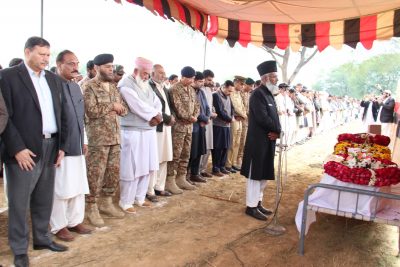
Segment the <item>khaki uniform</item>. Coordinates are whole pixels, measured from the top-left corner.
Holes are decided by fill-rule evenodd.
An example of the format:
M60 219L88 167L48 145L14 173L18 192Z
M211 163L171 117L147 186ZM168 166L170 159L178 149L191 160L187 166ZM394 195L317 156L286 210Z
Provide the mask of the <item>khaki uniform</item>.
M231 100L234 110L235 121L231 122L231 146L228 152L226 166L227 168L231 168L233 166L238 166L237 161L240 144L241 137L242 133L242 121L237 120L238 117L241 117L238 119L247 119L247 113L241 96L240 91L235 90L230 96Z
M197 118L199 114L200 108L195 91L191 86L185 87L181 82L177 82L169 91L171 102L171 108L174 112L176 116L176 122L172 128L173 159L174 160L168 162L168 176L185 177L187 173L187 169L191 150L192 134L193 124L190 120L191 116Z
M123 116L127 114L128 108L118 91L115 84L102 82L96 78L84 83L84 90L85 112L87 120L86 125L86 130L88 138L88 153L87 164L88 178L90 193L86 198L87 202L94 203L96 198L102 193L106 196L113 196L117 188L119 179L120 153L120 128L119 117L113 110L113 103L121 103L125 108Z
M241 166L242 161L243 157L245 143L246 141L248 125L248 118L246 118L246 119L242 121L242 130L241 134L240 143L237 160L238 165ZM241 94L242 100L246 111L247 117L249 113L249 103L250 93L248 92L243 91L239 94Z

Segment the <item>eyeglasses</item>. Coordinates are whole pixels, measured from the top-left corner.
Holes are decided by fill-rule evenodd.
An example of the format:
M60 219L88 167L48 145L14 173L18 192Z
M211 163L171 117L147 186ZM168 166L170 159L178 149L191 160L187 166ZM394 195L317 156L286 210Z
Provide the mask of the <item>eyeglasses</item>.
M79 64L79 62L66 62L65 64L72 67L80 65Z

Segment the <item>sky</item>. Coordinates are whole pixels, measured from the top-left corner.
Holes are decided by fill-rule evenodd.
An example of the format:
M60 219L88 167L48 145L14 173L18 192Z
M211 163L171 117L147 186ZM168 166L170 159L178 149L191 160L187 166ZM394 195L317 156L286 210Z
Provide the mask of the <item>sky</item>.
M81 67L85 66L87 61L102 53L112 53L115 59L113 63L123 65L127 74L132 72L135 58L139 56L145 57L156 63L163 65L168 75L173 73L179 75L182 67L189 65L200 71L205 67L214 71L216 81L222 82L237 75L258 79L256 68L258 64L266 60L272 59L270 55L262 49L251 45L245 49L238 44L232 49L225 43L221 44L214 40L210 42L200 33L193 31L189 28L154 15L144 8L123 1L122 5L116 3L112 0L44 0L44 38L49 41L51 45L52 57L50 65L53 66L56 55L64 49L72 50L78 57ZM40 0L0 0L0 17L2 41L0 43L0 63L4 68L13 57L23 57L23 49L25 41L32 36L40 36ZM387 42L381 41L376 41L372 50L366 50L360 45L354 50L345 46L340 51L330 47L319 53L304 67L294 82L301 82L311 87L318 77L332 68L350 61L360 61L381 53L391 52ZM293 62L290 67L295 67Z

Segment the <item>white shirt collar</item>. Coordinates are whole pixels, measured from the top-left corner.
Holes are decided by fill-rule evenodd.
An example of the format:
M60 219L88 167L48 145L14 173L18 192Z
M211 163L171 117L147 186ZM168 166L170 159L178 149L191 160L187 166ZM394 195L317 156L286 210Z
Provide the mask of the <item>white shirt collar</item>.
M24 63L27 69L29 74L32 76L37 77L35 71L34 73L33 68L32 70L24 59ZM43 77L45 76L45 72L43 69L41 72L40 70L39 77Z

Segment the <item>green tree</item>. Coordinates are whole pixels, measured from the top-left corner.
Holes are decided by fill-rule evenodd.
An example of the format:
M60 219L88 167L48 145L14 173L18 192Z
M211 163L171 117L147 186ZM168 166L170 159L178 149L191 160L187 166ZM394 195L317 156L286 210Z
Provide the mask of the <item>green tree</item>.
M396 53L394 54L384 54L370 58L360 63L351 62L340 66L327 73L320 78L313 87L318 90L324 90L332 94L341 96L345 95L360 98L366 94L371 93L380 94L382 90L390 89L394 93L400 76L400 53Z

